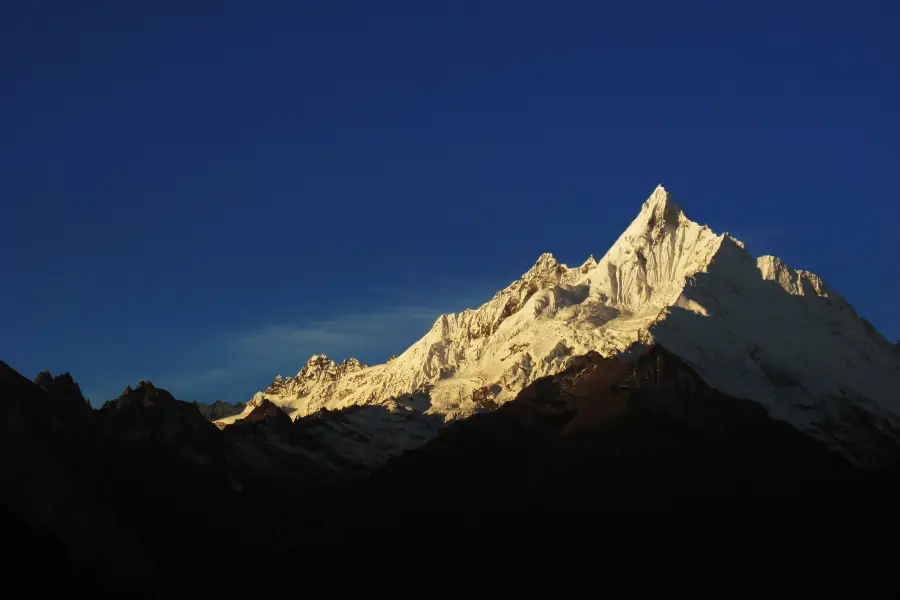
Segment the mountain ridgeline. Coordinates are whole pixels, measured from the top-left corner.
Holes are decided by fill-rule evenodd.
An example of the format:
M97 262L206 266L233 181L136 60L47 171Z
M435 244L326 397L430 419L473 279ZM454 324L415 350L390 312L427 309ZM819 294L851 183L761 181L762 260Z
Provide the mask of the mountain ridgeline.
M740 241L727 234L719 235L688 218L679 204L660 185L642 206L640 213L598 262L592 255L582 266L570 268L544 253L533 267L479 308L440 317L425 336L387 364L366 366L351 358L341 364L315 354L295 377L279 378L249 401L242 414L217 420L222 427L252 410L264 398L276 403L294 418L356 406L382 406L392 415L422 416L411 439L405 426L357 419L359 428L390 433L371 460L382 463L385 456L399 454L438 434L442 425L503 405L536 379L562 371L574 360L590 352L627 361L657 343L680 357L711 387L730 396L759 403L770 415L819 440L861 467L883 466L893 463L897 448L895 432L900 424L900 359L895 348L817 275L790 268L775 256L752 257Z
M477 556L486 541L520 550L549 536L611 543L683 528L676 537L729 527L798 530L852 521L856 531L872 524L888 535L900 493L900 353L819 277L770 257L752 258L739 241L688 220L680 206L660 186L604 257L570 269L548 254L478 309L440 316L422 339L381 366L314 355L294 377L279 377L245 404L183 402L147 381L92 410L72 376L41 372L33 382L0 362L0 460L3 464L0 516L6 540L17 548L9 568L64 591L153 597L169 595L187 580L226 588L239 576L224 566L230 559L282 574L328 562L342 552L361 557L399 543L406 552L458 546Z

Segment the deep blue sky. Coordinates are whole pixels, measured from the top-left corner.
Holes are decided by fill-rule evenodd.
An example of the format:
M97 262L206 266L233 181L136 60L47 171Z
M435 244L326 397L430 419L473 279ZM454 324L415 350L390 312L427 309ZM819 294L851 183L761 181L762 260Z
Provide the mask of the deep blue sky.
M899 338L900 180L900 13L895 2L594 2L338 1L320 2L5 2L0 10L0 259L0 358L31 377L40 369L71 371L95 405L141 379L150 379L187 400L245 400L279 373L292 376L312 352L379 362L424 334L438 313L478 306L549 250L569 265L605 252L659 182L667 186L692 218L743 239L754 254L773 254L822 276L890 339Z

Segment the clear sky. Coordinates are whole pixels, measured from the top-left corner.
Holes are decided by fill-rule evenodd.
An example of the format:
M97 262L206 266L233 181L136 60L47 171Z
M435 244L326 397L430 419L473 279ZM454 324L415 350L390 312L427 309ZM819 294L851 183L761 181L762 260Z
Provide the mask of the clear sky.
M773 254L822 276L892 341L900 337L900 199L900 2L792 2L548 1L107 2L4 1L0 15L0 358L31 378L40 370L71 371L95 404L118 395L126 385L147 378L185 400L245 400L279 374L293 375L313 352L380 363L424 334L438 314L477 306L525 271L547 250L571 265L605 252L659 182L665 185L693 219L744 240L754 255Z

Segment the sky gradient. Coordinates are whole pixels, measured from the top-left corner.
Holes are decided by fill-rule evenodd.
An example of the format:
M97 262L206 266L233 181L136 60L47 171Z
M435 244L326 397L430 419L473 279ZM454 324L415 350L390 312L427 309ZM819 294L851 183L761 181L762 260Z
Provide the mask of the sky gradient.
M900 10L895 2L408 2L334 2L317 3L9 2L0 7L0 201L1 205L0 358L31 378L40 370L70 371L96 406L144 378L186 400L246 400L278 374L293 375L313 352L380 363L421 337L439 313L479 306L548 251L571 265L605 253L659 182L664 184L692 219L742 239L754 255L772 254L821 276L892 341L900 337L898 262L900 255Z

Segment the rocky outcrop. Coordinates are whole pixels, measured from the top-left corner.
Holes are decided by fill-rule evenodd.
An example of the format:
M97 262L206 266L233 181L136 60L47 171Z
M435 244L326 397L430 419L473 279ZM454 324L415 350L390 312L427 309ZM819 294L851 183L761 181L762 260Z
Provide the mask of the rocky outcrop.
M351 376L369 368L354 358L348 358L339 364L322 354L312 355L295 377L277 376L265 391L257 394L244 408L238 416L226 422L231 422L238 418L244 418L265 399L275 401L287 411L298 416L311 413L328 405L334 398L340 384ZM299 412L296 402L302 399L302 406Z
M106 402L103 407L104 409L118 411L147 409L157 407L164 407L173 405L176 401L172 395L165 390L156 388L150 381L141 381L137 388L133 388L129 385L118 398Z
M225 402L221 400L217 400L210 404L194 402L195 405L204 417L211 421L228 417L240 414L245 408L246 404L241 402L231 403Z
M254 426L265 428L281 436L287 436L291 428L291 419L282 409L267 399L263 399L258 406L253 409L248 416L237 420L228 428L229 432L233 433L235 428Z
M35 384L49 395L72 404L85 405L89 404L83 396L79 386L68 372L54 377L49 371L42 371L34 380Z
M56 421L60 424L70 427L76 425L85 426L90 418L91 408L87 400L83 397L80 388L68 372L54 377L49 371L43 371L34 379L34 384L46 393L41 403L48 419Z

